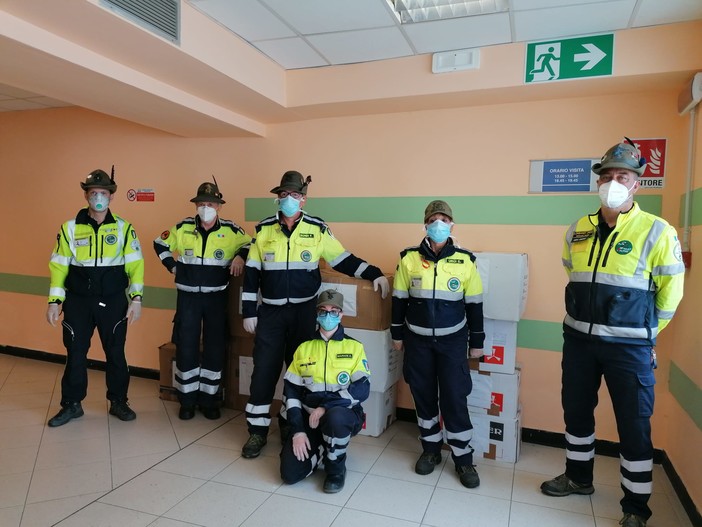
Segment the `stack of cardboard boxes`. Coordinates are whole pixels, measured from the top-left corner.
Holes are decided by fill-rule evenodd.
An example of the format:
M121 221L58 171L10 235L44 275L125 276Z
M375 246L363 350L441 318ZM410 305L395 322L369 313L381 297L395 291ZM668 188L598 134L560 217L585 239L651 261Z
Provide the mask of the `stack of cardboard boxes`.
M378 436L396 419L397 384L402 372L403 352L393 351L390 333L391 317L391 293L383 300L379 292L374 291L372 282L354 278L326 269L322 269L322 290L331 288L340 291L344 297L344 315L342 321L346 334L362 343L368 360L371 373L370 381L371 391L369 398L362 404L366 415L366 419L360 435Z
M349 335L363 343L371 370L371 397L363 404L366 415L366 420L362 434L377 436L381 434L395 418L397 389L396 384L402 373L402 353L391 349L390 326L391 298L382 299L379 292L374 291L372 282L348 277L330 270L322 269L323 289L332 288L342 292L345 300L343 324ZM251 376L253 369L253 336L244 331L241 304L243 277L232 277L229 286L229 338L226 364L222 381L224 406L231 409L244 410L249 397ZM173 385L173 362L175 358L175 344L167 343L160 347L160 391L162 399L178 400ZM282 403L283 371L277 385L271 414L276 415Z
M484 318L486 337L484 358L480 360L470 360L473 391L467 400L474 429L471 444L478 456L509 462L516 462L519 456L521 435L521 408L519 402L519 392L521 368L516 362L517 326L525 307L528 281L528 260L526 254L492 253L476 253L477 265L483 284Z

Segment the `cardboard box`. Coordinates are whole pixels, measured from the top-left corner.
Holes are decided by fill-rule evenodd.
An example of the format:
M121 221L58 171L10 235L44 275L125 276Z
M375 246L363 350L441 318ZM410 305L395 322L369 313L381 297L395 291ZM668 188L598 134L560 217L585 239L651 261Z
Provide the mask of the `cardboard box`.
M371 373L370 379L371 391L384 392L399 381L402 375L403 351L396 351L392 349L392 341L389 329L383 330L368 330L344 327L346 334L362 343L368 360ZM341 323L345 325L345 316Z
M469 411L504 418L516 418L519 411L519 392L521 372L521 368L518 364L514 374L507 374L483 372L471 368L472 391L468 398ZM473 368L474 363L470 362Z
M368 399L361 404L366 415L364 423L359 435L364 435L377 437L383 433L396 418L396 409L397 385L394 385L384 392L375 392L371 391Z
M486 318L513 321L519 321L525 309L528 287L528 259L526 254L518 253L493 253L484 252L476 254L476 264L483 283L483 311Z
M391 292L383 300L379 291L374 291L372 282L365 280L350 277L332 270L321 269L322 282L321 290L332 289L340 291L344 297L344 315L342 323L343 327L374 330L384 330L389 328L391 324ZM392 291L392 276L386 275L391 285L389 290Z
M479 457L513 463L517 462L520 454L521 440L521 413L517 414L516 418L501 418L474 412L470 412L470 416L473 427L473 435L470 443L474 451L474 458Z
M484 327L486 336L484 345L485 355L480 359L479 370L507 374L514 374L516 365L517 331L517 322L505 320L496 320L484 318Z

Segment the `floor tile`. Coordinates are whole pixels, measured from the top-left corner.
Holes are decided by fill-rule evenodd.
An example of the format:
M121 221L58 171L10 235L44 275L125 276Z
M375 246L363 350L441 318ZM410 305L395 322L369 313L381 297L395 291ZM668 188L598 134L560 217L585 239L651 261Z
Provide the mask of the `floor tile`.
M580 514L575 512L560 510L523 503L513 502L510 513L510 520L509 527L561 527L565 526L572 527L595 527L594 519L591 511L587 514Z
M132 527L145 527L151 524L156 518L155 516L142 512L110 505L98 502L96 502L78 511L56 525L56 527L123 527L127 526Z
M274 458L263 456L253 459L245 459L240 457L239 452L227 449L217 449L228 454L228 455L235 459L228 465L211 478L212 481L232 485L244 487L267 492L274 492L283 484L280 475L280 461ZM209 447L202 445L194 445L195 447L211 449L216 447Z
M509 527L510 501L473 494L468 494L438 487L433 495L430 502L423 520L423 525L441 527L465 527L469 518L471 524L482 527Z
M102 437L93 437L91 438L70 440L70 441L47 443L42 444L37 455L36 464L36 469L44 469L91 463L108 460L110 459L110 447L109 442Z
M415 522L421 522L434 490L432 486L372 475L367 475L361 483L347 503L348 508L359 510L381 515L388 516Z
M111 490L111 466L110 461L102 461L94 463L90 463L49 469L36 469L33 474L28 496L27 502L32 503L87 494L97 492L106 492Z
M270 493L224 484L209 482L202 486L163 515L168 518L194 523L206 527L237 526L244 522L258 507L270 497Z
M572 495L564 497L554 497L543 494L540 490L540 486L544 479L542 474L536 474L519 470L515 470L512 498L513 502L524 503L544 507L563 510L583 514L590 514L592 517L592 507L590 496L584 495Z
M339 514L330 527L357 527L361 526L384 527L419 527L420 523L411 522L391 517L374 514L345 508Z
M159 453L142 455L125 458L121 458L116 462L112 462L112 487L115 488L134 478L149 469L153 467L175 452L161 452Z
M274 494L281 495L340 506L344 506L349 500L352 495L365 477L364 474L347 470L344 488L339 493L328 494L323 492L323 486L325 475L324 470L317 470L315 473L301 481L292 485L282 484Z
M510 500L512 496L512 490L514 471L512 468L505 468L497 466L485 465L478 465L476 470L478 471L480 478L480 485L474 489L469 489L462 486L459 479L452 462L447 462L437 483L437 487L458 491L465 492L502 499Z
M23 509L24 508L20 505L17 506L4 508L0 508L0 524L4 527L20 527L20 522L22 517Z
M204 484L204 480L158 471L152 469L136 477L117 488L99 500L102 503L133 509L155 515L162 515Z
M4 447L0 449L0 477L10 474L31 472L34 468L36 461L37 453L40 446L27 446L29 447L10 448Z
M27 472L10 474L0 476L0 508L6 508L20 506L24 505L27 494L29 488L32 475L31 471Z
M415 472L414 467L418 457L417 452L411 452L386 448L371 468L369 474L387 477L426 485L435 486L440 476L444 464L449 463L453 468L453 463L447 460L448 456L444 453L442 457L442 462L436 466L433 472L427 475L420 475Z
M91 503L104 495L104 493L91 493L89 494L34 503L26 505L22 519L21 527L50 527Z
M221 472L239 458L239 453L229 449L225 449L196 444L192 444L170 456L158 464L157 469L161 471L204 479L211 479ZM251 480L253 474L249 473L243 482Z
M273 495L258 508L242 523L242 527L268 527L274 525L284 525L288 527L329 527L340 512L340 507L297 499L279 495Z

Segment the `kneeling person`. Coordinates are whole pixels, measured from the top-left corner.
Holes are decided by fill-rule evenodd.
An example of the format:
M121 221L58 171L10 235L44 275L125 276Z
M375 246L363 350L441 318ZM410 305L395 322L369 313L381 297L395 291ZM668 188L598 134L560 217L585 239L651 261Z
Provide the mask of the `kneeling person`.
M364 415L361 403L368 398L370 389L368 364L363 345L345 334L341 323L344 295L332 289L321 292L317 304L317 321L320 329L314 339L302 343L297 349L284 378L284 397L291 434L281 451L281 477L287 484L293 484L310 475L323 462L326 475L323 490L327 493L337 493L344 487L346 453L351 437L359 432L363 423Z

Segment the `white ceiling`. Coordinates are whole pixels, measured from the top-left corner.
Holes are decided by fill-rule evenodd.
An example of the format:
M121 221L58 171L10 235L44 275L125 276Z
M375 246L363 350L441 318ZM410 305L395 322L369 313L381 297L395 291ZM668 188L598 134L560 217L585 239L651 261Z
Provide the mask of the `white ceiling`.
M702 0L479 0L486 3L503 2L507 9L503 12L449 20L400 25L387 0L181 0L181 11L199 11L225 29L206 40L197 31L206 31L206 25L186 26L182 39L200 40L210 59L180 51L180 46L155 35L105 7L101 0L0 0L0 87L0 112L67 106L63 101L183 136L263 136L267 123L381 111L404 111L481 103L484 93L479 90L450 95L384 98L376 103L361 97L353 103L318 94L293 106L286 106L284 84L277 65L261 60L265 73L253 79L274 79L266 85L248 84L252 77L236 69L237 59L226 61L228 35L253 47L233 46L236 50L245 49L253 56L260 52L287 70L307 69L306 74L323 73L316 68L520 42L543 40L702 19ZM682 71L667 77L647 78L648 89L678 86L690 72ZM128 65L130 74L140 76L135 86L105 74L104 63L121 72ZM564 84L529 91L532 97L563 96ZM49 42L70 43L73 61L51 53ZM611 79L609 90L631 90L637 79ZM503 102L527 95L524 90L499 93L495 89L489 92ZM374 62L382 79L382 69L391 73L399 61ZM162 94L153 89L153 79L167 88ZM595 84L594 80L580 89L585 91Z
M678 22L702 18L702 0L501 0L508 8L498 13L444 20L401 25L386 0L185 0L194 7L244 39L286 69L308 68L388 59L415 55L517 42L542 40ZM479 0L485 4L495 4L497 0Z

